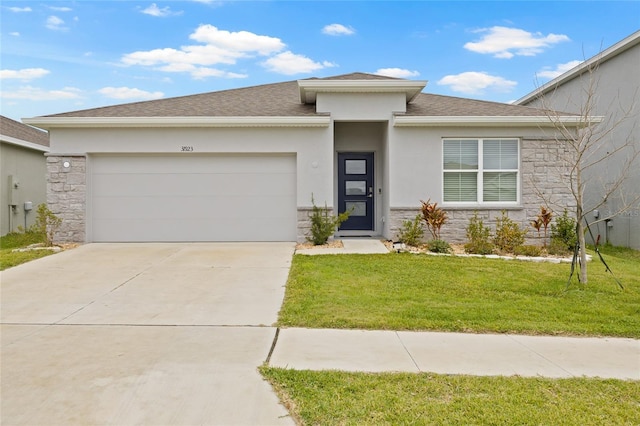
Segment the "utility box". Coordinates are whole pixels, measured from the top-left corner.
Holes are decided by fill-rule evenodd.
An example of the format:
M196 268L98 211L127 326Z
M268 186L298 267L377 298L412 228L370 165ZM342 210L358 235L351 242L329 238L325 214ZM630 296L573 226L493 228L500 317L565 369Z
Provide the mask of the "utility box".
M30 201L26 201L24 204L24 208L25 212L29 212L29 211L33 210L33 203Z

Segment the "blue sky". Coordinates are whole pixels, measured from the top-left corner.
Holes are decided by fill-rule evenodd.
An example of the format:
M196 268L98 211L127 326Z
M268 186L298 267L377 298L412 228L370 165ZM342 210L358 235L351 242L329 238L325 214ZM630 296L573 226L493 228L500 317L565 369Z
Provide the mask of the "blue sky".
M313 77L323 77L360 71L429 81L424 92L504 102L514 101L559 74L640 29L640 1L475 1L471 2L455 1L205 1L5 1L0 2L1 26L1 62L1 114L16 119L130 102L162 98Z

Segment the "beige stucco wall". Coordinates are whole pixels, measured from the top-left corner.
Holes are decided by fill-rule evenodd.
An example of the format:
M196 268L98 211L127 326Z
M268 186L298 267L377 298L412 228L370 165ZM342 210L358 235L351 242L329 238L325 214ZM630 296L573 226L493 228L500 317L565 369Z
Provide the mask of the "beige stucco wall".
M0 146L0 175L1 179L0 192L1 207L0 212L0 234L4 235L9 232L18 231L18 226L25 227L25 217L24 202L29 201L33 202L33 210L26 214L26 227L33 225L38 205L46 202L46 171L45 154L41 151L2 142ZM11 174L19 183L18 188L10 190L8 179ZM13 192L13 201L16 205L16 209L11 209L10 204L11 192Z

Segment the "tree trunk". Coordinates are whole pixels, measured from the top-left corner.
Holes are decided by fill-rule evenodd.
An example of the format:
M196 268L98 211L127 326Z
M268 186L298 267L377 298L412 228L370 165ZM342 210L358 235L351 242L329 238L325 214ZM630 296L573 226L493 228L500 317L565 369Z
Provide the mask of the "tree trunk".
M587 269L586 245L585 238L585 231L584 226L581 220L577 224L577 235L579 247L579 254L580 270L579 275L581 284L586 285L588 280Z

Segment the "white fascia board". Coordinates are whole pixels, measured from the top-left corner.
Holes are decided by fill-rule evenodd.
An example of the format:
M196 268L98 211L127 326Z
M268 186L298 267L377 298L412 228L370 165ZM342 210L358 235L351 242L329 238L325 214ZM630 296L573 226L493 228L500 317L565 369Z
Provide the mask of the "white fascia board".
M25 124L33 125L44 129L61 128L87 128L124 127L136 128L161 127L232 127L236 128L249 127L327 127L330 123L330 116L260 116L252 117L247 117L42 117L26 118L22 120Z
M298 80L301 102L308 104L313 104L316 100L317 93L404 93L406 97L406 102L410 102L414 98L423 90L428 81L408 80Z
M518 105L524 105L533 100L544 95L554 89L560 86L566 82L575 78L582 74L592 66L601 64L633 47L640 42L640 30L629 36L610 47L588 59L582 62L576 66L541 86L530 93L512 103Z
M603 117L590 117L586 120L578 116L563 116L557 117L535 116L395 116L393 125L396 127L439 127L452 126L475 127L525 127L529 126L548 127L553 127L559 124L568 127L583 127L589 124L594 124L603 121Z
M9 144L26 148L36 150L42 152L49 152L50 148L46 146L26 141L9 136L4 135L0 134L0 139L1 141Z

